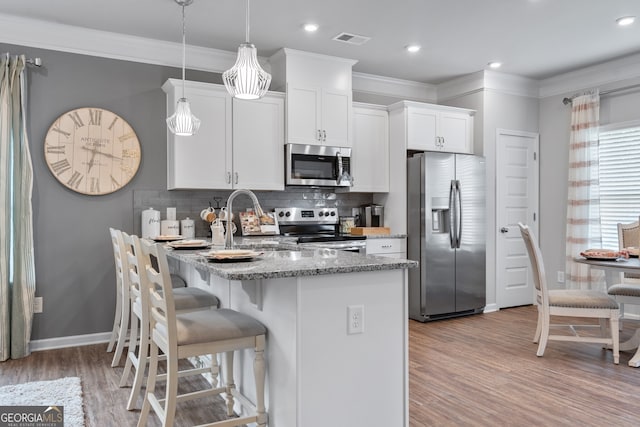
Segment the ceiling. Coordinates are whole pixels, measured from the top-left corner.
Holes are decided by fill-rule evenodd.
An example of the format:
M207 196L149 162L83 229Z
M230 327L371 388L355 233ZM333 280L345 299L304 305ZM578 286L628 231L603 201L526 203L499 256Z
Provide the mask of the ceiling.
M636 0L309 0L251 0L251 41L255 44L261 57L268 57L283 47L359 60L353 71L433 84L485 69L489 61L501 61L503 65L500 71L540 80L580 68L640 52L640 3ZM181 42L181 8L172 0L29 0L0 3L0 14L11 15L173 42ZM235 52L245 35L245 0L195 0L186 10L187 44ZM372 38L366 44L358 46L336 42L331 39L343 31ZM639 20L630 27L618 27L614 19L634 14ZM301 26L308 21L319 25L318 32L311 34L305 33ZM410 54L403 49L412 42L423 46L418 53Z

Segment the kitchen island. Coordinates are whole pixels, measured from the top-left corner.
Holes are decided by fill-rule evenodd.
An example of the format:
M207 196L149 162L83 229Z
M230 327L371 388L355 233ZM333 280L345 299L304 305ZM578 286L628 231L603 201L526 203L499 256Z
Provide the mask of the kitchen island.
M240 247L252 247L264 254L250 262L220 263L209 262L196 251L173 250L168 253L172 271L184 277L189 285L207 289L220 298L222 306L243 312L261 321L267 328L267 406L270 427L371 426L408 426L408 392L407 269L418 265L413 261L368 256L333 250L298 250L295 245L284 241L244 240ZM253 380L251 370L252 352L240 354L236 368L238 386L252 399ZM349 319L347 312L361 312L357 319ZM362 333L351 333L349 326L361 327Z

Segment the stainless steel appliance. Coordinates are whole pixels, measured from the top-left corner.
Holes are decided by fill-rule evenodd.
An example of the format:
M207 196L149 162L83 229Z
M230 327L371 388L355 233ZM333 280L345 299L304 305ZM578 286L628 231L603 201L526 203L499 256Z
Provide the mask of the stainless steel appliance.
M431 152L423 152L408 158L407 176L408 180L408 258L420 262L419 269L409 269L409 317L416 320L423 321L482 312L486 302L485 264L486 260L485 237L485 158L471 155Z
M351 186L353 182L350 164L351 148L313 145L285 144L285 151L285 179L286 185L321 186L340 187Z
M364 253L366 247L365 236L355 236L339 233L339 217L337 208L276 208L275 213L278 220L281 235L296 237L296 241L302 248L313 248L332 249Z
M360 207L357 224L361 227L384 227L384 206L373 204L368 204Z

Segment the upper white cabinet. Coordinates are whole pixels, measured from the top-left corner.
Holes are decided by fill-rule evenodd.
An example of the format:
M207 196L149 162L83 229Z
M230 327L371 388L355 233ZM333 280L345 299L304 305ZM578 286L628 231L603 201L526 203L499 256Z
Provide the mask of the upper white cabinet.
M473 153L473 117L474 111L460 108L404 101L390 106L388 110L404 109L406 118L406 144L408 150L439 151L459 153Z
M352 101L352 67L357 61L287 49L282 49L270 58L272 77L272 87L276 90L286 90L286 142L290 143L352 147L353 120Z
M388 114L385 106L353 103L354 124L353 143L351 165L354 182L349 191L356 192L389 192L389 135Z
M249 101L233 100L223 85L197 82L185 82L185 95L191 106L192 113L202 121L199 131L193 136L177 136L167 131L167 189L223 189L246 188L257 190L284 190L284 164L284 94L269 93L260 100ZM167 95L167 111L171 114L174 110L177 99L182 97L182 81L170 78L162 87Z

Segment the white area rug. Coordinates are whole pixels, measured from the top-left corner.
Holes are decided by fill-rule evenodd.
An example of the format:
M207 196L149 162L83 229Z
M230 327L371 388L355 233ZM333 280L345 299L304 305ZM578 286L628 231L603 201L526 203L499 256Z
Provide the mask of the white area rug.
M48 381L31 382L22 384L0 387L0 405L15 406L64 406L64 422L65 426L74 427L81 427L85 426L84 420L82 390L80 377L67 377L58 380Z

